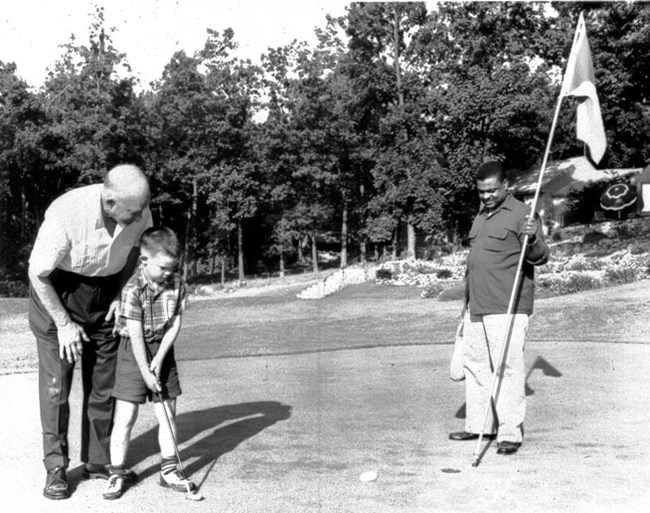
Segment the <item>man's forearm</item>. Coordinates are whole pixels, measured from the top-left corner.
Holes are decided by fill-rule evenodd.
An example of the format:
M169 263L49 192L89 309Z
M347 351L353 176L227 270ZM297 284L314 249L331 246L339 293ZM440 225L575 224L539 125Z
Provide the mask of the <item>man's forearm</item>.
M120 273L119 279L120 281L119 288L120 292L121 290L133 274L138 264L140 251L140 247L133 247L130 252L127 258L127 262Z
M32 286L38 297L46 310L52 318L58 327L63 326L71 322L71 318L62 303L49 277L38 276L30 271L28 274Z

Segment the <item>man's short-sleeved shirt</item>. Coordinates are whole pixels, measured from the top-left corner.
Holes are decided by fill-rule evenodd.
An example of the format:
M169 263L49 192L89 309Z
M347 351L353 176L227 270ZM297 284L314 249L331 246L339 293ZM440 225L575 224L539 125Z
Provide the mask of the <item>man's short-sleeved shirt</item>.
M120 304L116 318L116 330L122 337L129 337L126 320L135 320L140 322L143 327L144 338L146 342L157 341L161 340L165 332L169 329L171 320L185 309L187 291L184 282L177 276L160 285L151 282L146 278L141 265L124 287L122 291Z
M112 237L105 226L101 203L102 183L83 187L69 191L56 199L47 210L44 221L39 230L29 261L30 271L39 276L47 276L56 268L89 277L101 277L117 274L123 269L132 248L138 246L141 235L148 227L152 226L152 216L149 208L144 209L141 219L123 227L117 225Z
M470 251L467 261L467 277L469 290L470 312L474 315L501 314L507 313L508 308L522 247L522 230L528 210L527 206L516 199L509 193L501 205L494 211L489 213L483 208L475 218L470 231ZM531 314L533 310L534 290L534 269L532 263L524 261L519 293L516 297L514 312ZM539 227L537 236L541 242L544 235ZM543 259L538 263L544 263L548 257L548 248Z

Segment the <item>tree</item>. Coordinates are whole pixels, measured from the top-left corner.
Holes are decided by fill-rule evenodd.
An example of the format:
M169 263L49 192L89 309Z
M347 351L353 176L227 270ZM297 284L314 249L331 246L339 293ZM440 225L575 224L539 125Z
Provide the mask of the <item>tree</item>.
M436 144L442 156L444 189L447 205L444 215L451 232L463 234L469 229L468 221L476 208L473 173L484 160L495 159L502 161L506 169L530 167L543 154L555 102L549 68L558 58L557 45L564 43L564 36L549 23L542 4L473 2L460 4L440 4L438 9L430 13L428 22L419 42L420 51L430 56L431 60L427 79L429 90L441 112L431 118L435 120L429 131L436 130Z
M419 33L426 21L426 9L424 3L391 2L387 3L356 3L351 5L348 17L347 33L350 38L349 48L352 58L359 68L355 75L358 87L367 91L368 97L374 97L372 102L379 120L373 141L376 162L373 172L376 195L370 203L371 216L369 233L378 240L385 239L392 233L394 242L392 251L396 253L397 230L402 222L407 226L407 256L415 258L415 228L428 232L435 228L440 196L435 178L437 172L436 146L431 144L431 137L423 127L424 106L421 101L424 91L420 75L423 62L420 58Z
M45 116L37 97L29 91L27 84L16 76L16 66L12 63L7 64L0 62L0 245L3 249L0 253L0 278L6 274L10 276L26 275L26 256L37 221L34 210L36 198L32 195L32 186L36 171L42 163L42 156L40 146L42 128L45 122Z

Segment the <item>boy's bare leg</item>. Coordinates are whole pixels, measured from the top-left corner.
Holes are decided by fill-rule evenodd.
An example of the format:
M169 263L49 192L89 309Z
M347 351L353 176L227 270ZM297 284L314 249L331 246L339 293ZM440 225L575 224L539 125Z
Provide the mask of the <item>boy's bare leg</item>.
M176 399L168 399L164 401L166 407L173 433L173 439L170 433L162 402L154 402L154 411L159 425L158 438L162 459L176 458L176 454L174 446L174 439L177 435L175 414L176 410Z
M131 432L137 418L139 404L116 399L113 430L112 428L110 446L111 466L116 467L124 467L126 462L126 457L131 436Z
M161 466L160 485L181 492L193 491L196 487L194 483L186 479L178 468L179 463L176 454L175 440L177 435L176 422L175 418L176 414L176 403L174 398L170 400L165 400L164 403L154 403L154 408L159 424L159 441L161 452ZM170 424L173 434L173 438L170 432ZM167 415L166 417L164 406L167 410ZM169 424L167 417L169 417Z

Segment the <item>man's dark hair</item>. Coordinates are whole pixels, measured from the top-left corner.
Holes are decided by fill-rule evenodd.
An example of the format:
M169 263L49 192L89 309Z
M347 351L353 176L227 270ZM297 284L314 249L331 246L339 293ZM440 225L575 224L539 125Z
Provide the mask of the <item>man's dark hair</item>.
M506 177L505 172L502 167L501 163L497 161L489 161L482 164L478 169L476 173L476 181L483 181L488 179L494 177L502 183L505 181Z
M148 228L143 234L141 238L141 247L146 249L155 254L164 253L173 258L180 259L181 253L181 247L177 236L175 232L166 226L159 225Z

